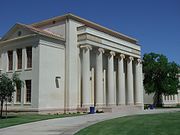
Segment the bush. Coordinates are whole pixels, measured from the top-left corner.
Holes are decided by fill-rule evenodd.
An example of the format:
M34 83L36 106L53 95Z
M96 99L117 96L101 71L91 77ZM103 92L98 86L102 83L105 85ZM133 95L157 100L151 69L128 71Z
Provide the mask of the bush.
M102 111L96 110L96 113L105 113Z

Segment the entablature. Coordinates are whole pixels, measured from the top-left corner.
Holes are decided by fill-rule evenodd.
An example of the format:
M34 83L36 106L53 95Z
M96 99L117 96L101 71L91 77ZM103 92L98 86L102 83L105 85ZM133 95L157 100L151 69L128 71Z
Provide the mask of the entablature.
M116 52L125 54L126 55L130 55L139 58L141 57L141 49L139 45L133 44L126 41L120 40L122 39L118 39L115 37L113 37L104 33L94 30L91 29L93 28L89 28L85 26L78 28L78 45L88 44L93 46L96 47L100 47L104 49L112 50Z

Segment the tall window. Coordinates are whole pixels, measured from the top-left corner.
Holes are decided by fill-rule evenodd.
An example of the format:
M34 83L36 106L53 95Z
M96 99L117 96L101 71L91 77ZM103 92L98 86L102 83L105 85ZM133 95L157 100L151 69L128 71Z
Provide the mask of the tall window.
M28 47L26 48L27 60L27 68L32 68L32 47Z
M16 102L21 102L21 89L16 89Z
M8 66L8 70L13 70L13 51L8 51L8 63L9 61Z
M31 80L27 80L25 81L26 83L26 102L31 102Z
M173 100L175 100L175 95L173 95Z
M17 49L17 69L22 69L22 49Z

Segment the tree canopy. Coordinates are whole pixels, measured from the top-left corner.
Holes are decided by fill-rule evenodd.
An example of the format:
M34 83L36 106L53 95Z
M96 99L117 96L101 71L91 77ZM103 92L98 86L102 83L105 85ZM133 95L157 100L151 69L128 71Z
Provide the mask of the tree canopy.
M23 85L23 83L21 80L20 81L19 74L14 73L12 76L12 78L9 78L7 74L2 74L0 78L0 94L1 110L0 117L2 117L3 104L5 100L6 102L8 98L10 100L12 99L12 95L15 90L15 88L21 89Z
M143 81L145 92L149 94L152 93L154 93L154 104L157 106L162 106L162 94L167 95L172 95L177 94L177 91L180 87L178 76L178 75L180 72L180 66L174 62L169 62L166 56L162 55L163 54L150 53L148 54L144 54L143 59L143 67L144 79Z

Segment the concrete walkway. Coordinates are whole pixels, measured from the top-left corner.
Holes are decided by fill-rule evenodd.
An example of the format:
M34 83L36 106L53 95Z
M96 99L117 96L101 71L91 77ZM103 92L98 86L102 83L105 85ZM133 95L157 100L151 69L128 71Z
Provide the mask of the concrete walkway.
M0 135L72 135L81 129L82 129L88 126L96 123L102 121L114 118L132 115L137 114L149 114L160 113L169 112L180 111L180 107L179 109L164 109L150 110L135 112L126 112L110 113L96 114L92 114L80 116L73 117L61 118L47 120L36 122L19 125L6 128L0 129Z

